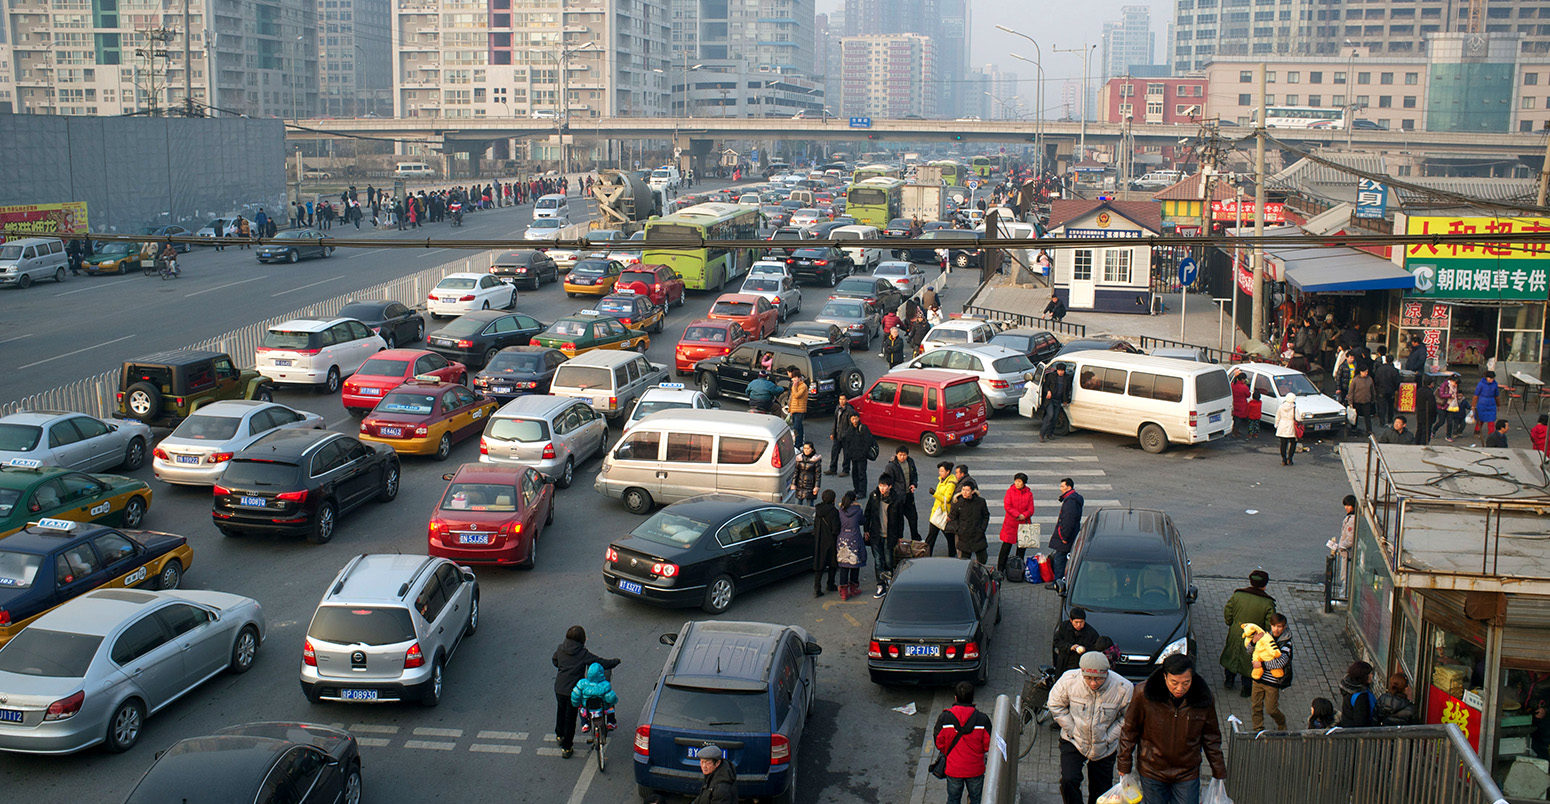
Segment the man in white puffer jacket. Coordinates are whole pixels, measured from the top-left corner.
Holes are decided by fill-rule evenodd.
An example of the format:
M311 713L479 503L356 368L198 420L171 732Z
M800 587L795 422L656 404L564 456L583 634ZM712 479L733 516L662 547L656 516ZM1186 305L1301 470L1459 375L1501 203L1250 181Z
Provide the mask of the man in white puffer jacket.
M1110 669L1108 659L1101 652L1089 651L1082 654L1079 667L1063 674L1052 687L1047 706L1060 727L1061 773L1060 787L1063 804L1083 804L1081 789L1085 766L1088 788L1087 804L1095 804L1099 796L1111 787L1124 718L1133 694L1133 684Z

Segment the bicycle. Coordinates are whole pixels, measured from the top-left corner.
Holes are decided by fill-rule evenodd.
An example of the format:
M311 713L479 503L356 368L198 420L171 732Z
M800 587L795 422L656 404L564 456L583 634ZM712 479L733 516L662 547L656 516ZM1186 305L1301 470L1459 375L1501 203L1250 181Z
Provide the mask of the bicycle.
M1045 665L1040 667L1037 675L1029 671L1022 664L1012 665L1013 671L1024 677L1022 690L1018 700L1020 717L1023 726L1019 758L1026 757L1036 741L1042 726L1052 722L1053 717L1046 706L1051 689L1056 680L1056 676L1053 666Z
M599 772L605 771L605 759L606 745L608 741L609 727L607 714L608 704L600 698L589 698L584 701L584 707L589 714L590 735L589 742L596 756Z

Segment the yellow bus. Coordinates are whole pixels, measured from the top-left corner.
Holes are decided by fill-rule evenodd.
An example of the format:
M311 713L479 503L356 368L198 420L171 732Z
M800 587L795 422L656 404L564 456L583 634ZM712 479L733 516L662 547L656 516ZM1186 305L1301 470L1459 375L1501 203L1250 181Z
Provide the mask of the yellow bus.
M753 249L717 247L713 245L691 248L663 248L661 244L723 240L757 240L760 214L757 208L727 203L701 203L646 222L641 263L667 265L683 277L686 289L719 290L727 282L745 273L753 261Z
M949 160L938 160L927 163L931 167L936 168L939 173L941 181L948 186L963 186L966 179L967 170L957 162Z
M847 189L845 213L855 218L858 224L874 226L883 230L891 220L902 216L904 180L889 177L885 178L869 178L854 183Z
M883 164L872 164L855 169L852 182L858 183L871 178L883 178L902 179L901 169Z

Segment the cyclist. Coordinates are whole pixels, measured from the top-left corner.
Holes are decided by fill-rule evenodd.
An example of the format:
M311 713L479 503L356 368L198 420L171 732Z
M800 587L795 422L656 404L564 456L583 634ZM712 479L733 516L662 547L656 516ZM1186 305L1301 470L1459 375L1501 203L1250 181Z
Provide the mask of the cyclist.
M552 661L557 670L555 689L557 707L556 734L562 756L567 758L573 755L572 745L576 720L576 707L571 704L571 695L577 683L583 679L586 669L596 662L606 670L620 664L620 659L598 657L586 648L586 632L581 625L573 625L567 631L564 640L553 654Z
M607 716L607 727L611 731L617 727L615 706L618 702L618 698L601 663L593 662L588 667L585 678L577 682L571 693L571 704L579 708L582 733L590 732L592 719L599 713L598 708L602 706Z
M463 210L463 204L455 198L449 204L448 208L452 215L453 219L453 225L458 226L462 226Z
M163 246L156 258L159 267L165 275L177 277L180 273L177 263L177 253L175 247L169 239Z

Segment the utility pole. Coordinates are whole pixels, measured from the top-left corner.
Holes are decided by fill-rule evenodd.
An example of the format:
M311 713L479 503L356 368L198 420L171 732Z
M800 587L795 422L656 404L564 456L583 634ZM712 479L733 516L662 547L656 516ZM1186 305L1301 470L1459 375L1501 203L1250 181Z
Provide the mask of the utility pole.
M157 61L167 59L165 48L175 35L172 30L164 28L145 29L142 34L146 41L145 47L136 50L136 55L146 59L148 67L148 76L147 90L148 106L147 115L153 117L158 115Z
M1199 149L1200 171L1200 195L1201 201L1200 234L1202 238L1210 237L1212 221L1211 205L1213 178L1221 152L1218 132L1213 124L1215 120L1207 119L1201 121L1201 144ZM1180 320L1180 340L1186 340L1186 313L1188 286L1181 281ZM1205 265L1208 247L1202 244L1197 259L1197 265Z
M1251 308L1251 337L1262 342L1266 341L1264 253L1262 242L1264 234L1264 214L1266 203L1266 169L1265 164L1266 132L1265 125L1267 108L1266 99L1266 67L1262 62L1259 67L1259 114L1257 120L1256 143L1255 238Z
M185 97L184 104L184 113L186 117L195 117L192 96L191 28L191 21L190 7L192 0L184 0L183 11L183 64Z
M1536 205L1541 207L1545 206L1547 199L1547 190L1550 190L1550 139L1547 139L1546 149L1546 153L1539 176L1539 180Z
M1075 163L1080 164L1086 157L1085 138L1087 128L1088 106L1088 83L1090 55L1097 47L1097 43L1089 46L1063 49L1057 48L1052 48L1052 52L1059 53L1081 53L1083 62L1083 75L1081 85L1080 113L1081 117L1078 150Z

